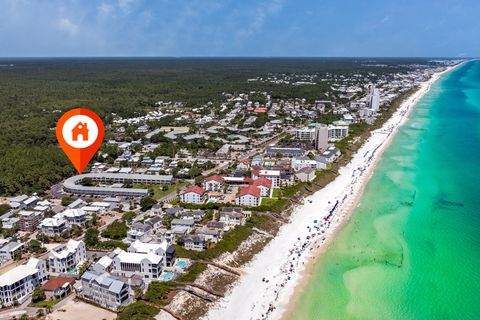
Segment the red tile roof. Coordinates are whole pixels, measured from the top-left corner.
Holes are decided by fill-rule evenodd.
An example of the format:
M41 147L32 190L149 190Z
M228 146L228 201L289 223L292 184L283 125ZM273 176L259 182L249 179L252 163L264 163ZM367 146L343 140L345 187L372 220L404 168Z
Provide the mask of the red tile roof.
M182 194L190 193L191 192L196 193L202 195L205 193L205 190L201 187L194 185L192 185L183 191Z
M264 178L260 178L255 180L254 179L253 186L257 187L258 186L264 186L270 188L272 187L272 181L268 179Z
M267 109L265 108L260 107L258 108L257 108L253 111L256 113L263 113L267 112Z
M62 287L64 284L69 283L72 285L75 283L75 278L71 277L59 277L48 280L44 285L43 283L42 287L43 289L49 291L53 291L57 289Z
M254 186L250 186L242 188L241 187L238 197L240 197L249 194L258 197L260 197L261 192L260 189Z
M216 175L208 177L203 181L212 181L210 180L216 181L221 183L225 181L224 180L223 177Z

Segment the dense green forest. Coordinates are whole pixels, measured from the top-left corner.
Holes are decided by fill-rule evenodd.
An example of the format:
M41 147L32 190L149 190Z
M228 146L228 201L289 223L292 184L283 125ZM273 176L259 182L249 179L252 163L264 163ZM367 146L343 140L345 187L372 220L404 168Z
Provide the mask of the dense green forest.
M106 59L11 59L1 58L0 63L0 195L10 195L22 192L44 191L53 184L76 172L57 145L54 128L63 111L78 107L84 107L96 111L108 125L113 113L123 116L131 116L143 113L151 107L155 101L183 101L188 108L212 101L214 105L223 101L222 92L237 92L264 91L271 92L273 97L317 99L324 92L326 83L309 86L290 86L256 82L248 83L246 79L265 75L269 73L345 73L365 73L373 70L378 74L402 70L404 64L416 62L426 63L424 60L390 59L377 59L377 63L383 63L383 67L370 67L361 59L200 59Z

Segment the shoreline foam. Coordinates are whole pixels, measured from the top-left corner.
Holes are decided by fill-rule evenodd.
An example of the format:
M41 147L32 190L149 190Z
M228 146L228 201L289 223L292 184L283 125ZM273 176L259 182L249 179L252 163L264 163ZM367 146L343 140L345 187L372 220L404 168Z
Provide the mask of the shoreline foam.
M312 273L316 261L328 247L335 235L349 220L360 200L364 189L373 172L377 163L399 129L405 122L414 106L440 76L456 67L455 66L434 74L428 81L421 84L419 89L402 102L390 119L379 129L373 131L368 139L353 156L350 162L339 170L337 178L322 189L305 199L305 203L294 210L289 223L283 226L278 234L245 268L246 274L241 277L226 297L218 301L206 315L205 319L275 319L284 318L291 314L301 293ZM328 223L314 224L314 220L320 221L327 215L336 201L339 201L333 216Z

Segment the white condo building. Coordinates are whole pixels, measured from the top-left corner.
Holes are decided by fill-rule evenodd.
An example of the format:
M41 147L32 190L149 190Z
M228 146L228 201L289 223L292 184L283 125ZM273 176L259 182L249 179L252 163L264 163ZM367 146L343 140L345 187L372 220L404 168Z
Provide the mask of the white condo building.
M367 97L368 104L369 108L370 109L375 112L378 112L380 104L380 93L378 89L374 86L372 86L369 94Z
M0 300L4 306L10 306L23 303L26 300L36 287L40 286L48 277L44 260L34 258L30 258L26 264L18 266L8 271L0 276Z
M296 129L295 132L295 137L297 140L310 141L311 141L315 139L316 129L314 128L304 127L306 128Z
M315 149L317 150L321 150L321 151L325 150L328 146L329 136L329 129L327 125L322 124L318 124L314 129L315 135L314 133Z
M304 168L312 168L317 169L317 161L309 158L310 157L301 157L297 158L293 158L291 162L291 165L294 171L298 171Z
M260 178L264 178L272 181L272 188L279 188L280 186L280 178L281 174L279 170L252 170L252 179L255 180Z
M63 244L53 249L50 253L48 258L49 264L49 271L53 273L66 273L75 268L82 262L86 260L86 251L85 244L82 240L78 241L70 239L67 244Z

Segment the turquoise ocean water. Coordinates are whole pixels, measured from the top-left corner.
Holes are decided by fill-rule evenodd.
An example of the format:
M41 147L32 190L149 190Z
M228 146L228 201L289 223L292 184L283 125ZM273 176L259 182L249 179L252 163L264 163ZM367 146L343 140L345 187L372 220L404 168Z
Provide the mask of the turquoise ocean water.
M443 76L419 102L381 159L350 222L338 235L332 245L316 264L314 272L290 318L295 319L480 319L480 61L471 61Z

